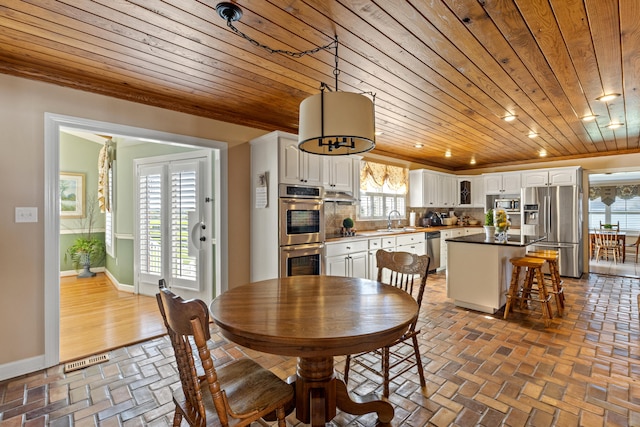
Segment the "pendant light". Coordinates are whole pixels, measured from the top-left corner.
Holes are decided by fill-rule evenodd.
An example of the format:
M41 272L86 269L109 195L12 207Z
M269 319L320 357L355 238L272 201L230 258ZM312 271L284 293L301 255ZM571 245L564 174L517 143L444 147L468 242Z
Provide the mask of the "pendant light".
M340 73L338 66L338 37L335 35L335 66L334 70L335 82L335 91L331 91L327 84L321 83L320 93L307 98L300 103L299 118L299 147L302 151L322 155L345 155L361 153L372 150L375 146L375 124L374 103L369 97L358 93L338 91L338 77Z
M321 83L319 94L313 95L303 100L300 105L299 114L298 146L300 150L310 153L322 155L345 155L361 153L372 150L375 146L375 118L374 103L375 95L371 94L373 99L361 93L345 92L338 91L338 76L340 72L338 66L338 39L337 35L331 44L311 50L300 52L294 52L273 49L259 43L243 33L232 25L242 17L242 10L234 3L222 2L216 6L217 13L227 22L227 26L237 34L246 39L256 46L260 47L272 53L279 53L295 57L316 53L321 50L335 49L335 66L334 70L335 84L333 91L326 83Z

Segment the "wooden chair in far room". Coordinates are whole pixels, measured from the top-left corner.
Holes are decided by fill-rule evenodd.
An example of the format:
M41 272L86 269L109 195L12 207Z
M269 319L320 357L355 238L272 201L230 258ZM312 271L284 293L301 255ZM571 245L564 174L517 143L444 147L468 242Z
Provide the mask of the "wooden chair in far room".
M594 230L595 259L597 263L603 255L609 261L609 255L612 255L614 262L617 263L617 259L621 257L621 247L618 239L618 235L616 231L600 231L602 230Z
M639 233L638 237L635 242L627 245L627 247L635 247L635 263L639 262L638 261L638 257L640 242L640 235ZM627 248L623 249L626 250L626 249Z
M383 378L383 394L385 398L389 396L390 382L415 366L418 372L421 386L426 386L418 342L420 330L416 330L417 317L401 337L383 348L346 357L344 376L344 382L348 383L351 362L359 365ZM419 308L422 302L429 269L430 257L426 255L418 255L405 252L388 252L381 249L376 252L376 258L378 270L377 280L404 290L415 298ZM370 360L380 358L381 368L376 368Z
M619 232L620 230L620 226L619 221L615 224L611 223L613 224L602 223L602 221L600 221L600 230L609 230Z
M285 427L286 410L293 408L294 388L274 374L250 359L239 359L216 369L213 362L207 342L210 338L208 308L204 302L196 299L184 300L170 291L166 286L164 280L160 280L160 292L156 295L158 304L174 350L181 386L173 393L173 400L176 406L173 425L179 427L183 418L192 426L248 426L262 418L273 420L278 419L278 427Z

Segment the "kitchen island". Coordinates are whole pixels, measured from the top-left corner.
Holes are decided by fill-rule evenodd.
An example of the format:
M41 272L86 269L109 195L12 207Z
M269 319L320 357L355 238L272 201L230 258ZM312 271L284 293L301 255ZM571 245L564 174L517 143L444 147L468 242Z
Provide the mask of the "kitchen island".
M510 235L507 242L499 242L495 240L486 240L485 235L478 234L446 239L448 253L446 271L447 297L454 299L454 305L493 314L506 304L506 295L511 277L512 267L509 259L525 255L527 246L540 241L545 237L517 236Z

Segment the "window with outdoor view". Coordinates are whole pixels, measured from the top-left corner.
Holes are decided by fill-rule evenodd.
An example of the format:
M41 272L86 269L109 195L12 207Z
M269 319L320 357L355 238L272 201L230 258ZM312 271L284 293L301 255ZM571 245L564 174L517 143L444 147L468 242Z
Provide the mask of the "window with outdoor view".
M366 161L361 163L360 176L360 207L358 220L377 220L386 219L390 211L397 210L403 218L406 218L406 201L408 185L408 169L401 167Z

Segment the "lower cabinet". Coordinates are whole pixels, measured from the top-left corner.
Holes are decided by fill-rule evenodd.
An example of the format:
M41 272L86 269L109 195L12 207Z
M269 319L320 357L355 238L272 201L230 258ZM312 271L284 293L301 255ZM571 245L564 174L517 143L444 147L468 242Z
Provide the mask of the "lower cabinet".
M451 229L441 230L440 253L440 268L445 270L447 262L447 248L446 239L463 236L465 232L465 228L457 228Z
M396 236L385 236L387 237L369 239L368 244L369 249L368 264L368 275L365 277L371 280L377 280L377 270L376 253L379 249L383 249L389 251L395 250L396 242ZM383 281L385 281L385 277L383 277Z
M325 265L327 275L366 278L368 274L367 266L368 250L368 240L354 240L346 242L327 243L325 248L326 252Z
M325 248L325 266L327 275L366 278L377 281L377 273L376 252L380 249L391 251L402 251L422 255L426 254L425 236L424 232L413 233L372 238L358 239L336 242L327 242ZM383 277L383 281L387 279L389 277Z
M422 255L426 254L425 235L424 231L419 233L405 234L396 237L396 246L395 250L400 251L407 252L418 255Z

